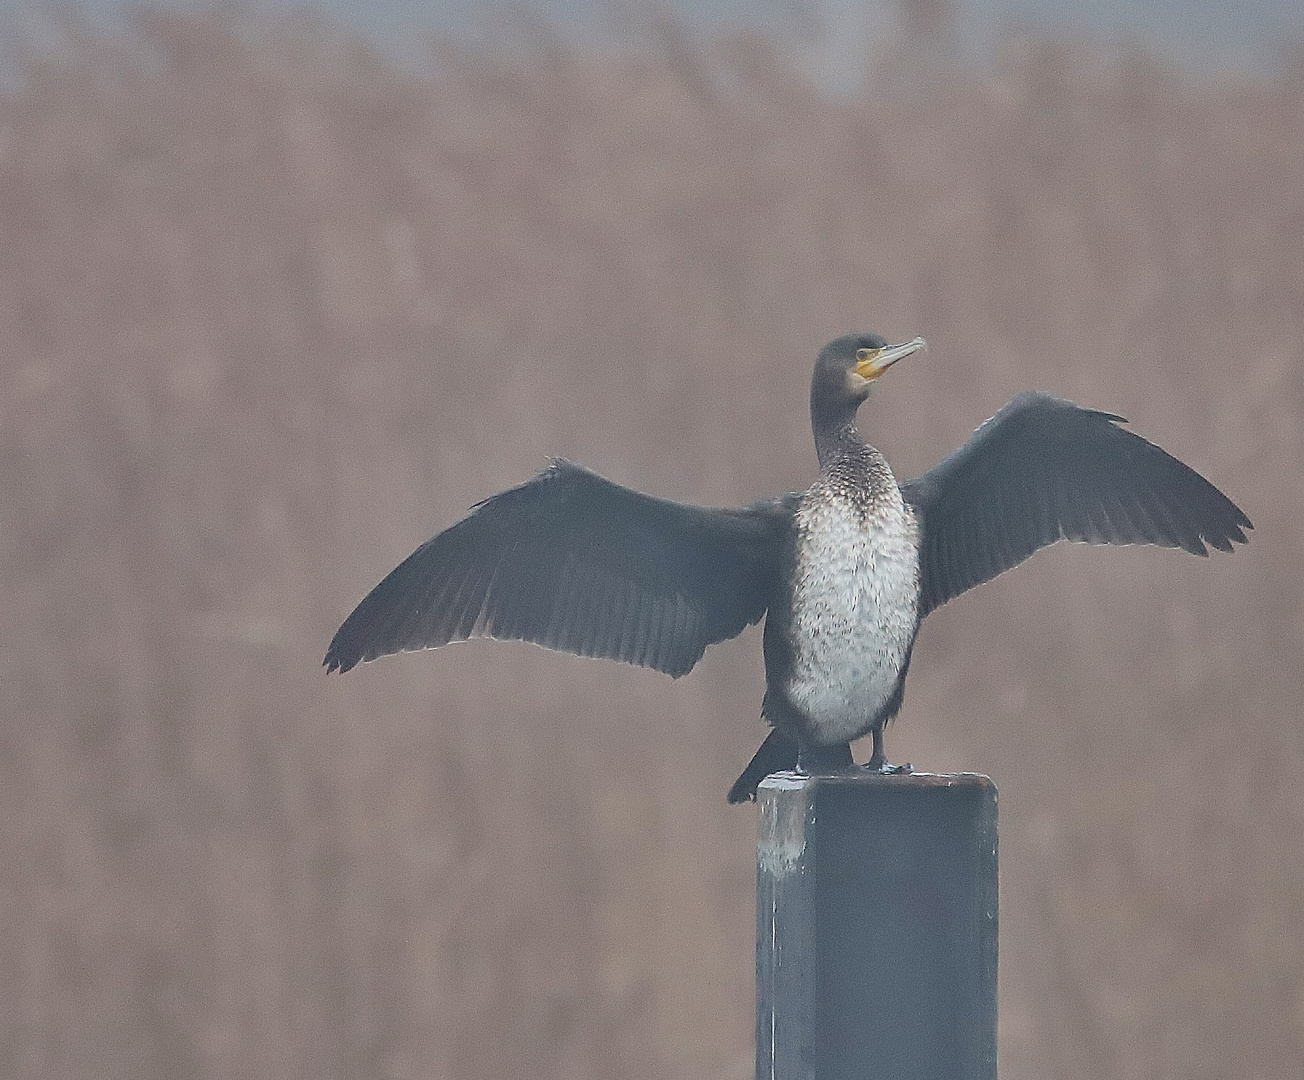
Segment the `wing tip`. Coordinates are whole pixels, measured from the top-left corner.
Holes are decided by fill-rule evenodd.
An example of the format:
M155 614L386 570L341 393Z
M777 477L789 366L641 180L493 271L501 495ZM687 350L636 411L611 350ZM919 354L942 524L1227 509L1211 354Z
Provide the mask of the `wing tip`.
M1253 524L1248 517L1239 507L1227 500L1232 512L1216 531L1203 531L1200 538L1219 551L1226 553L1234 553L1236 544L1246 545L1250 542L1246 532L1255 530Z
M367 658L363 653L355 650L346 650L340 641L338 632L336 637L331 643L323 660L322 665L328 674L336 672L342 674L348 672Z
M352 669L359 661L356 659L346 659L332 653L328 653L324 659L322 665L328 674L337 672L341 674L345 673Z

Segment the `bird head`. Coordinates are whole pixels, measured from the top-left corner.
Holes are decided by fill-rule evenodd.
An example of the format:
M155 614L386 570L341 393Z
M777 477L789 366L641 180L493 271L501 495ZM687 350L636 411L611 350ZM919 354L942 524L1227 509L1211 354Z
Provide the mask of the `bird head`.
M812 411L829 417L851 415L868 396L871 384L900 359L927 347L924 339L919 337L893 346L877 334L861 333L843 336L829 343L819 353L812 379L811 397Z

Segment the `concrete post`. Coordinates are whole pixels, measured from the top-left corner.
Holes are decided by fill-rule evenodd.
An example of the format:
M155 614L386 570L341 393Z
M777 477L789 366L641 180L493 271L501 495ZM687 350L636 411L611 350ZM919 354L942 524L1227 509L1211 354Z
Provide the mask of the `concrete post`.
M757 1078L767 1080L995 1080L997 999L997 791L990 778L976 774L846 775L812 777L785 772L766 779L759 788L757 988Z

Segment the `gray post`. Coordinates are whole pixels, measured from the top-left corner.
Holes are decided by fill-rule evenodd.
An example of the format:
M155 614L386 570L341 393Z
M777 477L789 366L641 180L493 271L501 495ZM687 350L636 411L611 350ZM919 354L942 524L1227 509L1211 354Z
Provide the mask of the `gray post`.
M817 778L781 772L760 784L757 907L757 1078L768 1080L996 1080L997 924L997 791L990 778L976 774L848 775Z

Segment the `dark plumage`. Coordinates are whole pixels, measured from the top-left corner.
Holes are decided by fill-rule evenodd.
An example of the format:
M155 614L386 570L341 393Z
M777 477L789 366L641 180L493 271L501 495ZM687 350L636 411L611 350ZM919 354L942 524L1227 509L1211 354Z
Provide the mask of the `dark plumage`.
M694 507L639 494L567 461L557 460L531 480L483 501L459 522L427 541L372 590L335 633L324 662L328 670L347 671L363 660L480 636L524 640L564 651L645 665L678 677L692 669L708 645L732 637L766 615L764 717L775 727L728 795L732 802L750 800L763 776L785 768L836 769L852 765L849 741L872 732L875 746L868 768L891 770L883 755L883 728L900 708L913 643L921 619L944 602L1020 563L1038 549L1062 539L1099 543L1150 543L1207 555L1207 545L1229 553L1252 526L1245 514L1200 474L1121 425L1124 419L1039 393L1020 394L982 425L966 443L921 477L898 484L882 456L862 439L853 422L872 382L897 360L924 346L921 338L897 347L867 333L838 338L819 353L811 383L811 417L821 475L809 490L730 509Z

